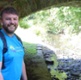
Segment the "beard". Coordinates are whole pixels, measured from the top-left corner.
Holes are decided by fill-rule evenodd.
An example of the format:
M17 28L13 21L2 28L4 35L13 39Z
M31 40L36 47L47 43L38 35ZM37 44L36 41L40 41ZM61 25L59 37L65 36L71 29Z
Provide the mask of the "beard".
M3 29L7 32L5 33L12 34L13 34L17 28L17 25L11 24L7 25L3 24Z

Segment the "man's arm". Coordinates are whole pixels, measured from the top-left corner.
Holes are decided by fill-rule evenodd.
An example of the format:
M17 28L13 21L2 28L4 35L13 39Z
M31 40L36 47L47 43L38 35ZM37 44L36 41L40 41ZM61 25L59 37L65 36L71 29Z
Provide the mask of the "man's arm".
M24 61L23 62L22 73L22 80L29 80L27 78L26 69Z
M2 62L0 62L0 80L4 80L1 72L2 64Z

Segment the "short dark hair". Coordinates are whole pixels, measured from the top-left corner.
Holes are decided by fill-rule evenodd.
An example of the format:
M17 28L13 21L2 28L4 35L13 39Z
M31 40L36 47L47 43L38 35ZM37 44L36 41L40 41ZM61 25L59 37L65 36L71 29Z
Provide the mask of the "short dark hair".
M0 16L2 17L4 13L7 13L19 15L16 9L12 7L7 7L5 8L1 11Z

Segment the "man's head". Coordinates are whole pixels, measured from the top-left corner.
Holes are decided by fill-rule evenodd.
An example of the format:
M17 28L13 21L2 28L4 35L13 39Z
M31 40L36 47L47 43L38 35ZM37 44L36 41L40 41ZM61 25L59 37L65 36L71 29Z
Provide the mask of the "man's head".
M1 16L0 14L1 18L1 22L2 28L7 32L5 33L12 34L13 34L16 29L18 25L18 20L19 16L18 18L18 12L12 7L8 7L6 8L1 11Z

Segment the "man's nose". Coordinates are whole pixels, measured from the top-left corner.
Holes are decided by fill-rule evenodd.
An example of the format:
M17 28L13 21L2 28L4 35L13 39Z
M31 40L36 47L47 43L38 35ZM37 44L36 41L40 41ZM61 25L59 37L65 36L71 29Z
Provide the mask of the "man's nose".
M10 23L12 23L13 25L14 21L13 18L12 20L11 18Z

